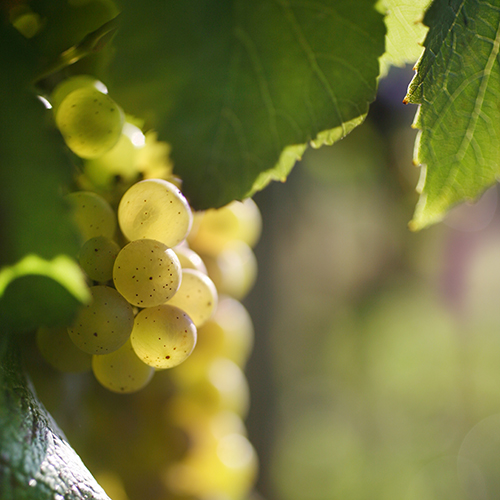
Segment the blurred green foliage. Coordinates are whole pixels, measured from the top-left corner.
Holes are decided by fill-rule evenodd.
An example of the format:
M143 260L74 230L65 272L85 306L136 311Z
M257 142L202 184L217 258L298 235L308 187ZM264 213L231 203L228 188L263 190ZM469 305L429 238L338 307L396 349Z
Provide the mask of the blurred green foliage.
M269 329L269 340L257 337L256 358L265 348L271 349L271 385L276 389L271 424L264 425L274 438L270 447L261 442L263 466L262 489L270 498L292 500L369 499L436 500L498 497L497 461L500 427L500 411L499 316L500 278L498 218L495 189L478 205L464 206L444 223L417 235L406 230L416 195L413 188L418 172L409 162L415 132L407 133L412 114L401 103L407 71L390 73L387 81L382 83L378 104L366 123L334 147L308 152L282 188L271 189L260 198L267 224L263 240L272 239L262 251L270 261L257 284L257 294L270 287L265 299L271 301L272 314L262 326ZM252 359L250 381L258 379L259 360ZM254 406L264 399L257 387L252 387ZM249 416L263 424L262 407ZM487 417L488 427L473 427Z

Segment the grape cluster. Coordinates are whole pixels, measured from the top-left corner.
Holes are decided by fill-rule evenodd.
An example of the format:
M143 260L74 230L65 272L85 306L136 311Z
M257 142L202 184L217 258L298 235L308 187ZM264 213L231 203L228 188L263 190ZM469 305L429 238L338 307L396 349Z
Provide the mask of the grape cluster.
M253 247L260 236L261 216L256 204L250 199L233 202L223 208L194 213L180 188L181 182L173 176L166 143L157 142L154 132L143 133L133 118L127 116L109 96L103 84L88 76L83 75L68 79L54 89L51 99L56 123L67 145L82 161L82 170L77 179L78 190L65 195L81 238L78 260L89 281L91 301L81 308L72 325L67 328L52 329L42 328L37 332L37 343L42 356L52 365L63 372L92 370L100 385L119 394L135 392L147 385L156 371L167 369L175 390L168 404L167 420L189 436L190 447L184 457L167 468L164 478L167 488L180 496L239 498L251 489L257 469L256 453L247 438L243 421L249 406L249 390L243 371L253 344L253 324L241 301L255 282L257 267Z

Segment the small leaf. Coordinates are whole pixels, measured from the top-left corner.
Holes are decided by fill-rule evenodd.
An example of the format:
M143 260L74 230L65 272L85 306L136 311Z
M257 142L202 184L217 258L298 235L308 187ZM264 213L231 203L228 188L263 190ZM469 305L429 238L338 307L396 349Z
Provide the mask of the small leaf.
M320 0L313 2L278 0L236 0L184 2L140 2L136 0L123 0L122 25L115 38L116 57L110 71L110 91L127 111L146 118L150 126L158 130L160 139L171 143L175 173L183 179L183 190L195 208L217 207L244 197L256 187L261 188L271 179L283 179L310 141L337 140L346 135L352 123L360 123L375 95L379 67L378 58L383 53L385 28L382 15L374 10L374 0Z
M465 200L473 200L495 182L500 173L500 107L497 100L500 90L500 68L499 64L500 36L500 9L496 5L476 0L436 0L427 13L424 20L430 29L425 42L425 52L417 67L417 72L410 85L406 101L420 105L414 124L421 130L417 140L415 162L423 167L418 189L421 193L410 229L417 230L441 220L452 205Z

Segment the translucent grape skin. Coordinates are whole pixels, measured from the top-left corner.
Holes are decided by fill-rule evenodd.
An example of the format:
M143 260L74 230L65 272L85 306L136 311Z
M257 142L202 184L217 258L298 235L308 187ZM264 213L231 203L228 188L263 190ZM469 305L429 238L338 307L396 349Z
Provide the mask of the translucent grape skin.
M178 365L188 358L195 346L197 339L197 331L194 324L186 313L177 307L168 305L143 309L136 315L131 336L131 343L138 357L145 363L157 369L167 369Z
M124 115L121 109L108 95L101 92L91 85L77 89L67 94L58 107L55 116L56 124L69 148L78 156L85 159L97 158L112 148L116 143L121 135L124 119Z
M188 360L175 371L175 375L183 379L192 381L200 378L207 369L208 365L217 357L227 358L237 364L240 368L244 368L249 357L254 341L254 329L250 315L242 303L228 296L219 296L219 303L213 316L198 329L198 339L196 348Z
M251 247L255 246L260 236L262 228L262 220L259 208L250 197L241 202L236 200L223 207L195 213L193 229L189 235L188 240L191 248L201 254L216 255L229 243L235 240L241 240Z
M199 254L194 251L187 246L183 245L179 245L174 248L173 249L178 257L180 262L183 269L197 269L207 275L207 269L205 264Z
M257 277L257 263L255 255L250 246L241 240L234 240L226 245L217 255L203 255L203 259L206 265L209 277L211 278L220 294L225 294L235 298L241 300L248 294L255 282Z
M122 133L117 143L108 151L98 158L84 161L84 172L85 176L93 185L103 189L109 190L113 188L117 176L128 182L134 181L138 177L139 173L137 162L137 155L144 136L140 129L131 123L125 122Z
M182 280L179 288L175 295L168 301L168 305L173 305L178 307L187 313L198 329L203 324L211 317L217 306L218 297L216 288L212 280L205 274L200 271L193 269L184 269L182 272Z
M43 358L53 367L62 372L75 373L89 371L91 368L91 356L80 349L72 342L65 327L54 328L40 327L36 333L36 342L39 350Z
M87 305L81 308L72 326L67 329L71 339L77 347L90 354L107 354L120 348L128 339L132 330L134 320L132 306L113 288L103 285L98 285L89 288L93 300Z
M114 211L106 200L97 194L89 191L77 191L66 195L65 199L70 203L71 208L73 209L72 216L81 234L83 243L92 237L103 236L113 239L116 229L116 217Z
M66 96L75 90L86 87L92 87L103 93L107 93L107 89L105 85L94 77L90 75L76 75L66 79L59 83L54 89L49 99L53 109L54 113L56 113L59 106Z
M152 307L162 304L171 298L178 290L181 280L181 267L178 259L174 251L159 241L148 239L140 239L131 242L121 249L115 261L113 271L113 281L116 288L130 304L140 307Z
M186 199L180 190L173 184L161 179L146 179L135 184L125 192L119 204L118 211L118 220L120 228L127 239L131 241L143 238L158 240L170 247L174 247L186 238L192 226L192 211Z
M119 245L113 240L104 236L97 236L86 241L80 250L78 258L80 265L85 272L92 280L103 283L112 279L114 262L120 250Z
M147 385L153 376L155 371L153 367L147 365L138 358L132 347L130 338L124 345L117 350L108 354L92 356L92 370L96 378L102 386L114 392L123 393L130 393L138 391Z

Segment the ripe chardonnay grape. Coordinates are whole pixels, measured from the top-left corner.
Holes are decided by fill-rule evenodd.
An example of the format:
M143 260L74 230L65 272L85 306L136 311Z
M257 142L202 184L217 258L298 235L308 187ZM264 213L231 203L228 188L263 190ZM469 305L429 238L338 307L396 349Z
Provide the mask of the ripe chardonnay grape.
M55 117L57 125L67 145L76 155L86 159L97 158L112 148L120 138L124 121L124 115L121 109L108 95L101 92L91 85L76 89L66 95L57 109Z
M243 299L248 293L256 281L257 273L257 263L255 255L250 246L241 240L234 240L229 243L216 255L203 255L203 259L206 265L208 271L208 275L213 281L219 293L229 295L239 300Z
M171 298L178 290L181 280L181 267L178 259L174 251L161 242L150 239L139 239L131 242L121 249L116 258L113 269L113 280L116 288L130 304L140 307L152 307L162 304Z
M80 250L78 259L81 266L90 279L100 282L106 282L112 279L114 262L120 250L119 245L113 240L104 236L97 236L86 241Z
M173 248L180 262L183 269L197 269L207 275L207 269L200 255L191 249L186 245L179 245Z
M212 280L205 274L200 271L193 269L184 269L182 272L182 279L181 284L177 292L168 302L169 305L173 305L178 307L187 313L194 323L197 328L207 321L211 317L217 306L218 297L216 288Z
M95 193L88 191L78 191L68 194L66 197L70 204L73 210L72 215L75 222L81 233L84 242L91 238L99 236L104 236L109 238L113 238L116 228L116 217L114 211L106 200Z
M251 198L247 198L243 202L234 201L225 206L218 209L210 209L203 212L196 212L193 230L189 235L188 239L191 247L197 252L205 254L216 255L229 243L235 240L242 240L252 248L260 237L262 226L262 221L259 208Z
M117 143L108 151L98 158L88 160L84 162L84 174L94 185L100 188L109 189L115 181L117 176L128 182L137 179L139 172L137 162L137 153L142 144L144 139L144 135L140 129L131 123L125 122L122 133Z
M92 87L105 94L107 93L107 89L105 85L94 77L90 75L85 75L77 75L66 79L59 83L54 89L49 99L53 109L54 113L56 113L59 106L68 94L78 89L86 87Z
M95 376L99 383L109 390L120 393L129 393L138 391L147 385L154 374L154 368L146 364L138 358L133 349L129 338L124 345L117 350L111 353L102 355L94 355L92 358L92 369Z
M171 368L183 362L190 355L194 348L197 340L197 331L195 325L186 313L177 307L168 305L163 305L141 310L135 318L134 325L131 336L131 343L138 357L145 363L157 369Z
M194 380L217 357L228 358L243 369L249 357L254 341L254 329L250 315L243 305L237 300L227 296L219 296L219 302L214 315L198 329L198 340L196 349L190 357L175 373L185 375L187 379Z
M118 210L118 217L119 225L124 235L130 240L145 238L158 240L170 247L174 247L184 240L191 229L192 221L192 211L185 197L175 185L162 179L146 179L135 184L125 192L120 202Z
M71 339L79 348L90 354L106 354L114 351L121 347L128 339L132 330L134 320L132 306L113 288L102 285L98 285L89 288L92 298L91 302L80 310L72 326L67 329Z

